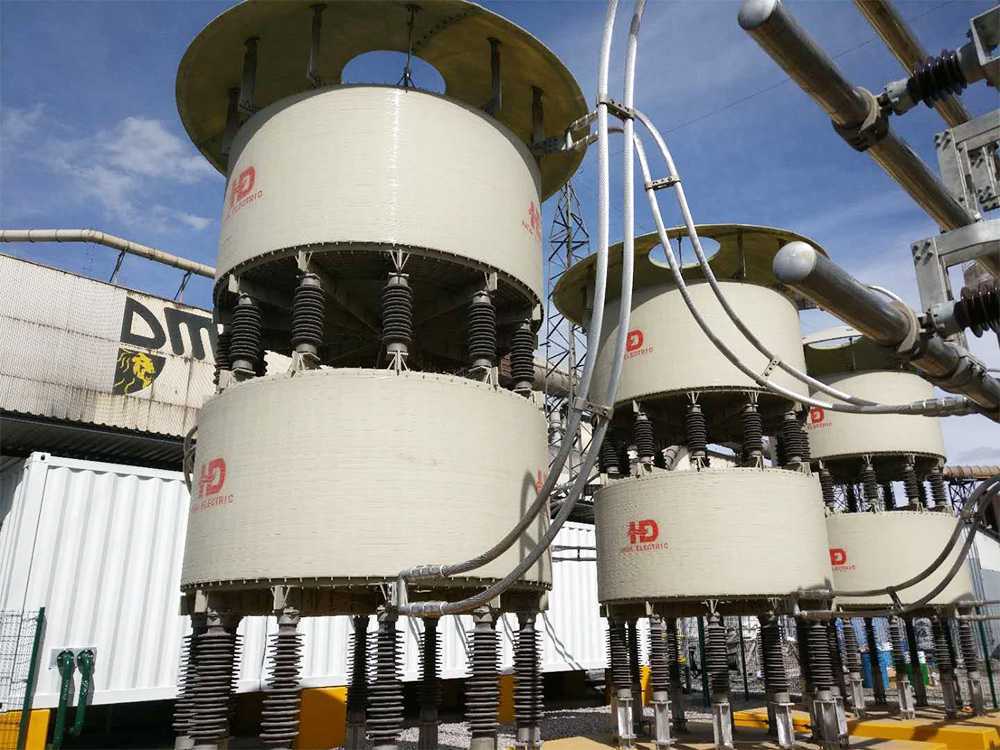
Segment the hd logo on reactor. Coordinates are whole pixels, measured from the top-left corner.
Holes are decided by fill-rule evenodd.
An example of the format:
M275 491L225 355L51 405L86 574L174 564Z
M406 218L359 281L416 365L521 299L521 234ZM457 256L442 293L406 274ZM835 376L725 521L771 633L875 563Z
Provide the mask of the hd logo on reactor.
M623 553L643 552L662 549L666 549L667 545L658 541L660 534L659 524L654 519L630 520L627 527L628 545L622 548Z

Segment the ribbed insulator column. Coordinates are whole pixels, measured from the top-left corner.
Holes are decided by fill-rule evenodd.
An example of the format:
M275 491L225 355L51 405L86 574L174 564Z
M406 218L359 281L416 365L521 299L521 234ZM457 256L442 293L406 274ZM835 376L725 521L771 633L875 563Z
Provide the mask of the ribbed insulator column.
M470 638L472 645L470 661L470 675L466 682L466 716L472 736L473 747L480 747L485 745L487 741L495 741L498 724L497 712L499 703L499 664L498 641L493 613L488 609L476 610L473 616L475 625Z
M789 468L795 468L804 463L808 462L809 456L808 441L794 411L789 410L785 412L780 430L781 443L783 448L783 465Z
M936 662L943 679L946 674L950 676L954 668L954 663L952 659L945 630L946 625L940 619L936 617L932 619L932 632L934 641L935 655Z
M936 508L944 508L949 506L949 499L947 490L941 470L938 468L929 473L927 478L931 491L931 497L933 500Z
M749 401L744 405L742 413L742 465L747 466L763 466L763 421L756 400L754 399Z
M843 634L844 632L845 658L846 667L849 673L861 675L862 671L862 662L855 629L852 620L848 619L844 621Z
M658 615L649 617L650 647L649 653L650 669L650 683L653 692L661 691L666 693L670 688L670 665L667 642L667 629L663 618Z
M915 706L920 707L929 705L927 699L926 686L922 678L919 655L919 650L917 641L914 617L908 617L904 620L910 658L910 663L915 666L913 685L915 696Z
M261 715L261 743L268 747L290 750L295 748L299 733L299 715L301 694L300 671L302 636L297 631L299 616L297 611L284 611L278 615L278 632L271 637L270 659L271 673L268 691L264 694Z
M193 653L196 676L192 693L192 711L189 723L189 734L196 744L216 744L229 737L229 724L230 702L233 693L236 676L234 667L237 653L237 640L235 634L217 619L212 619L205 632L196 637Z
M686 442L691 464L697 468L708 465L707 449L708 437L707 420L700 406L696 401L692 400L688 405L685 416L685 424Z
M843 655L835 621L830 621L826 625L828 644L834 680L834 688L839 691L840 696L846 696L848 693Z
M800 618L796 618L795 622L796 632L796 640L798 651L800 670L800 677L802 684L802 691L804 695L808 695L814 692L815 688L812 677L811 662L809 656L809 630L808 623Z
M526 320L520 324L510 337L510 370L513 383L513 390L526 396L532 391L534 379L534 352L537 345L537 337L530 322Z
M784 693L785 701L791 689L783 650L781 625L779 618L773 614L759 616L761 639L761 651L763 672L766 692L771 697Z
M716 612L709 616L706 630L705 665L709 678L712 697L713 702L729 701L730 683L726 630L720 614Z
M524 612L518 614L519 628L514 657L515 684L514 693L515 722L519 742L528 747L535 747L540 741L540 725L544 712L543 672L541 666L541 653L540 634L536 629L537 612Z
M421 722L418 746L419 750L436 750L438 743L438 715L441 696L439 639L438 632L438 621L435 617L423 619L424 627L421 637L420 685L419 692L420 718Z
M230 356L231 331L225 326L222 331L218 333L214 352L215 358L213 383L217 386L219 385L222 372L231 370L232 366Z
M910 509L916 509L921 506L920 499L920 493L919 489L920 485L916 475L914 463L908 463L904 470L903 483L904 491L908 501L908 505Z
M317 274L303 273L293 295L291 327L291 343L294 350L301 354L317 355L324 338L325 306L324 292Z
M676 730L683 731L686 727L686 720L682 687L683 683L681 661L681 647L678 632L678 621L672 617L665 620L666 628L666 641L672 700L672 724Z
M402 646L397 628L397 616L382 611L379 615L379 627L376 646L375 680L368 690L367 722L368 732L374 750L395 750L398 746L399 735L403 727L403 691L400 676L400 659Z
M883 508L887 511L891 511L895 510L895 498L891 482L883 482L881 486L882 494L882 500Z
M370 641L368 635L369 615L357 615L351 618L353 629L350 636L348 665L350 677L346 704L348 733L346 750L360 750L367 747L366 737L367 731L366 727Z
M488 291L483 290L474 294L468 309L466 342L469 361L471 368L491 368L495 366L497 358L497 321L496 308Z
M232 312L230 328L229 355L232 369L244 375L256 374L261 365L263 348L263 315L255 301L248 294L240 294L238 301Z
M825 624L821 622L810 622L808 629L808 652L809 670L814 690L817 694L832 690L834 679L828 638Z
M958 623L960 648L962 657L963 665L966 671L978 671L979 667L979 654L970 620L959 620Z
M861 475L861 480L865 499L869 508L877 508L879 503L878 483L875 469L870 461L866 460L862 468Z
M178 672L178 692L174 707L173 729L176 736L181 737L190 736L191 721L194 711L194 687L197 676L197 663L196 650L199 637L205 632L207 627L204 615L194 614L192 618L192 632L182 639L181 656Z
M835 499L833 479L828 469L821 467L818 473L820 486L823 500L825 505L831 512L835 510Z
M656 450L656 442L654 430L652 423L644 412L637 412L633 427L634 430L633 437L637 452L638 457L641 463L648 465L652 465Z
M638 621L630 618L627 622L627 630L629 653L629 669L631 678L632 694L635 705L633 712L633 720L636 733L641 730L643 714L642 709L642 686L639 642Z
M629 665L629 650L626 626L624 621L609 619L607 635L608 651L608 661L610 668L613 687L617 690L631 689L631 677Z
M599 460L599 468L601 472L610 476L616 476L620 474L621 470L618 447L616 445L612 433L608 431L603 439L598 456Z
M889 625L894 667L897 673L902 673L906 672L908 665L906 658L906 646L903 631L898 617L890 617L888 621Z

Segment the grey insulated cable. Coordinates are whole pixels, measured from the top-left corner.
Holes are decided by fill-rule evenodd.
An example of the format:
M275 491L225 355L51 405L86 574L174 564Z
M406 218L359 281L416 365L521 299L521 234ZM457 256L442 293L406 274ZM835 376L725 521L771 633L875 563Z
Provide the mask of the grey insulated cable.
M594 430L590 448L579 469L578 477L549 527L534 547L511 572L488 588L466 599L454 602L441 602L399 603L400 614L426 616L438 616L466 612L486 604L508 588L533 566L552 542L573 511L582 494L598 456L601 445L608 428L608 419L602 419ZM613 404L621 373L631 305L620 304L618 334L614 350L619 353L607 386L604 403ZM609 0L602 51L601 90L606 93L607 72L610 60L610 42L618 0ZM596 359L597 340L600 334L603 318L599 314L604 308L603 290L599 305L595 288L594 308L588 333L588 366ZM629 260L623 261L621 285L623 302L631 297L633 263ZM554 464L534 505L541 507L555 483L562 466ZM605 154L605 170L599 174L599 191L603 196L607 193L609 181L607 173L607 132L599 142L599 150ZM645 0L637 0L630 31L630 38L637 36ZM602 236L599 230L598 266L603 255L606 269L608 237L606 231ZM585 385L581 377L581 394L589 395L590 385L589 378ZM635 53L636 45L630 42L629 53L630 59ZM570 411L578 419L583 407ZM509 541L508 548L519 537L520 533ZM523 529L529 525L532 519L525 522L522 518ZM626 66L634 65L634 60L628 60ZM491 560L503 553L502 549Z
M607 216L610 204L609 186L610 182L607 143L607 104L598 106L599 131L603 109L603 140L598 143L598 187L599 219L598 224L594 297L587 337L587 350L578 390L580 397L578 403L570 404L566 426L566 434L575 434L581 422L586 406L597 358L600 333L602 329L608 270L609 225ZM548 474L534 501L511 530L492 548L477 556L456 564L420 565L400 572L396 596L401 594L407 580L454 576L477 569L496 559L515 543L545 507L573 447L572 441L564 441L550 466ZM598 101L607 100L607 85L611 45L618 0L609 0L602 41L599 74Z

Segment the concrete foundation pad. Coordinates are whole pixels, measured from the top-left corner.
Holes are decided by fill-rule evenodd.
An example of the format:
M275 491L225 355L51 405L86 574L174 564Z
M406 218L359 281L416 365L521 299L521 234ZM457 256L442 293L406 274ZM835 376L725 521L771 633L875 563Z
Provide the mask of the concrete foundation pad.
M753 728L766 729L768 725L767 707L756 708L738 711L734 713L734 721L736 728ZM792 717L793 726L796 732L804 732L808 730L810 722L809 712L798 710L792 710Z
M989 750L1000 747L1000 721L995 714L983 717L962 717L952 720L941 717L922 717L910 720L904 720L888 718L880 719L853 720L848 722L849 730L852 736L942 743L950 750Z

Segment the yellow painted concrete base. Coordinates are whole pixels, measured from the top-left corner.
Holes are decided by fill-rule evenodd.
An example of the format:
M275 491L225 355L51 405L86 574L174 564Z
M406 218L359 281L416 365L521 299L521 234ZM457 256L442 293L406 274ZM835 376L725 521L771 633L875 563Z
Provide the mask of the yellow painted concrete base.
M302 690L302 696L300 714L300 726L297 750L325 750L342 745L346 735L346 709L347 687L326 687L324 688L309 688Z
M45 750L51 711L47 709L31 710L25 748L29 750ZM22 712L17 711L0 714L0 735L12 738L16 743Z
M918 718L910 720L902 720L893 718L857 720L848 722L850 733L856 736L875 738L909 740L925 742L941 742L951 750L1000 750L1000 722L996 722L995 715L992 720L988 717L978 717L979 721L971 717L952 720L941 718Z
M921 742L894 740L882 740L852 737L850 746L862 750L949 750L949 746L939 742ZM547 740L545 744L546 750L600 750L617 747L611 740L582 737L576 737L556 740ZM713 750L715 746L712 741L689 741L685 739L678 739L673 746L675 750ZM738 750L777 750L777 744L769 741L746 741L736 740L735 745ZM652 742L637 742L636 747L642 750L653 750L654 746ZM802 742L801 748L814 748L817 746Z
M756 708L738 711L733 714L735 727L752 728L767 729L768 725L767 707ZM792 714L793 728L797 731L807 731L811 722L808 712L793 709Z

